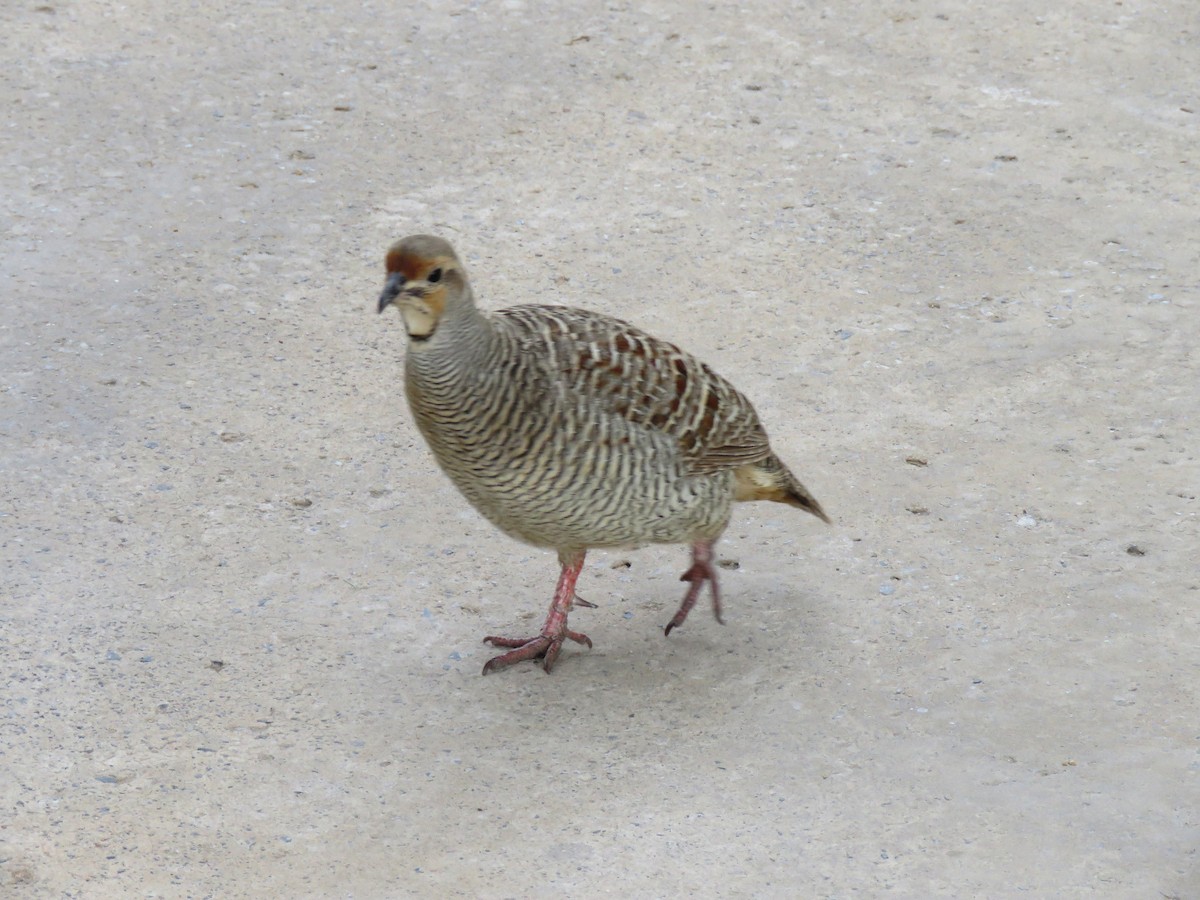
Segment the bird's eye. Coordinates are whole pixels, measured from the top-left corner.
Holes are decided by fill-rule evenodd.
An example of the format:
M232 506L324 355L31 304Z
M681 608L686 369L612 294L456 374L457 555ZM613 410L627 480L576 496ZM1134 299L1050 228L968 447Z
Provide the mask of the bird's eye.
M443 272L441 268L435 268L427 275L427 282L436 283L441 280Z

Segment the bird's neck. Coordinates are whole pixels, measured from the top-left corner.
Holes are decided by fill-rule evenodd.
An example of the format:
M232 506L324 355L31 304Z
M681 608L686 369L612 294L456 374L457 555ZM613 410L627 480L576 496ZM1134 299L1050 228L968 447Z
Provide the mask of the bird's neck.
M449 390L463 387L495 356L500 338L492 321L477 309L472 297L468 294L463 301L446 310L433 334L425 340L409 339L406 364L409 381L423 383L428 387L436 386Z

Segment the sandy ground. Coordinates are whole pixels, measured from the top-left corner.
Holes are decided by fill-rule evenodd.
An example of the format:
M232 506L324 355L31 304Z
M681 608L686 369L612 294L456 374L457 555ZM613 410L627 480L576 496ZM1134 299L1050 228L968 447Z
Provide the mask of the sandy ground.
M0 598L0 892L6 897L1176 897L1200 897L1200 542L1198 220L1200 20L1193 2L869 2L726 5L654 3L113 3L20 0L0 10L2 313L0 340L3 594ZM622 316L699 354L754 399L776 446L837 520L834 528L774 504L740 507L723 544L726 626L701 609L669 640L660 631L682 595L683 548L592 554L579 590L600 608L572 615L596 649L568 648L550 677L530 664L482 679L483 635L538 627L557 574L553 554L516 544L480 520L437 470L408 417L399 376L405 345L397 318L374 315L386 244L416 230L448 236L465 258L484 306L563 301Z

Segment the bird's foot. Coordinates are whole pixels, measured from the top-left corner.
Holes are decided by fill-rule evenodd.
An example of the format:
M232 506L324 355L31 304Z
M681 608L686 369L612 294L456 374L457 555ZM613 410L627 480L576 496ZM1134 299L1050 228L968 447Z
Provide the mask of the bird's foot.
M542 659L544 671L550 672L566 639L592 648L592 641L584 634L567 629L567 616L574 605L595 608L595 604L590 603L577 596L574 591L575 583L582 569L585 551L566 552L560 551L561 574L548 615L538 636L526 638L509 638L498 636L486 636L483 641L497 647L512 648L508 652L490 659L483 668L483 675L525 660Z
M497 636L488 636L483 639L485 643L490 643L494 646L513 649L488 661L483 668L483 675L521 661L533 659L542 659L544 671L549 672L558 656L565 638L592 648L592 642L585 634L564 629L558 634L543 634L530 638L509 638Z
M710 583L713 602L714 615L719 624L724 624L721 615L721 608L716 567L712 563L712 541L701 541L693 544L693 565L681 575L680 580L691 582L691 586L678 610L670 622L665 626L664 635L669 635L673 629L682 626L699 597L703 586L706 581Z

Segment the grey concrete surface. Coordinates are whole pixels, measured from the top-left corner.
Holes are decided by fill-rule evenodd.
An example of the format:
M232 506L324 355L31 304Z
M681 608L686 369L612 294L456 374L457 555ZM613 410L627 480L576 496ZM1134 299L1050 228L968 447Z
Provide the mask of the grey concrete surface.
M0 7L2 283L0 390L2 595L0 599L0 893L7 897L1200 897L1200 537L1198 533L1200 13L1191 1L747 3L175 3L30 0ZM618 315L694 351L753 397L778 449L837 520L831 528L784 506L743 506L721 545L727 625L700 610L668 640L660 630L682 595L683 548L592 554L579 589L600 608L572 614L596 648L567 648L550 677L530 664L482 679L483 635L538 626L557 575L553 554L515 544L477 517L436 469L406 413L400 378L405 339L395 319L374 315L386 244L414 230L446 235L465 258L484 306L560 301Z

